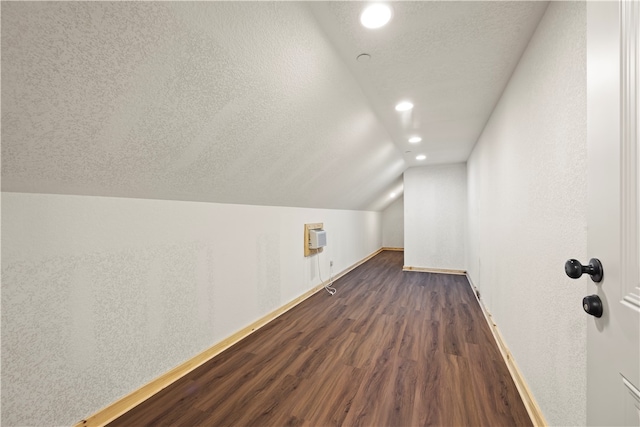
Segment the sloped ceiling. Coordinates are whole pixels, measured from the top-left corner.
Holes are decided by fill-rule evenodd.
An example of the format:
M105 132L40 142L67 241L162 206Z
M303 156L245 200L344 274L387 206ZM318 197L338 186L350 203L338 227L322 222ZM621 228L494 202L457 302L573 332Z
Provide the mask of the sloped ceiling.
M346 64L359 81L366 95L381 121L402 153L408 166L462 162L466 161L546 8L548 2L498 1L415 1L411 2L392 2L393 18L386 27L375 30L368 30L359 25L358 19L364 4L357 2L312 2L311 7ZM401 100L411 100L416 106L407 113L397 113L393 107ZM355 59L362 53L369 54L371 59L363 63ZM412 136L421 136L421 144L409 144L408 139ZM415 158L418 153L428 155L426 162L419 162Z
M401 173L418 162L409 150L426 152L428 159L420 164L465 161L547 4L535 2L393 3L394 18L390 26L373 32L360 26L358 18L364 3L243 2L2 2L2 190L9 191L128 197L346 209L382 209L390 202L389 191L401 191ZM416 103L413 113L399 115L392 107L404 96ZM418 132L424 139L420 147L407 146L407 135ZM354 56L365 51L373 56L368 64L357 63Z

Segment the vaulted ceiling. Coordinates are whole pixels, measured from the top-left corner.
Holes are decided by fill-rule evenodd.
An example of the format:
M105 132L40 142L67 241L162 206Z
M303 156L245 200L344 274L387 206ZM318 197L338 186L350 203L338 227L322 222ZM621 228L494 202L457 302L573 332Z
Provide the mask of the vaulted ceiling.
M546 2L392 2L394 16L387 26L373 31L359 25L363 2L2 2L2 190L13 191L347 209L383 209L390 201L389 192L401 190L403 170L411 166L465 161L490 115L546 7ZM393 108L403 98L415 104L413 111L400 113ZM362 52L371 56L368 62L355 61ZM423 137L419 144L408 144L409 136ZM416 154L426 154L426 161L415 160Z

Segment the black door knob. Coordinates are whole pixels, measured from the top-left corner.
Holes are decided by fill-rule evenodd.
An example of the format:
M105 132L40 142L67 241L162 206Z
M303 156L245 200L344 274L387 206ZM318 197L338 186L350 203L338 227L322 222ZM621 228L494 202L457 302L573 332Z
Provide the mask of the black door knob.
M602 302L598 295L591 295L583 298L583 307L584 311L593 316L599 318L603 315L603 307Z
M578 260L572 259L568 260L565 264L565 271L568 276L572 278L576 279L580 277L585 273L591 275L591 279L595 282L600 282L603 277L603 268L601 262L595 258L591 258L588 265L582 265Z

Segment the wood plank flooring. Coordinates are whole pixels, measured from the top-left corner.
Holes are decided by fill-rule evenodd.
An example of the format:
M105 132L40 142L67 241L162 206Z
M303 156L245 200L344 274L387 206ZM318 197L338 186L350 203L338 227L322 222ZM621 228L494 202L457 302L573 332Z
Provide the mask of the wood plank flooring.
M402 271L403 252L384 251L336 282L337 294L318 293L113 422L109 426L193 426L197 425L220 426L531 426L531 422L465 276Z

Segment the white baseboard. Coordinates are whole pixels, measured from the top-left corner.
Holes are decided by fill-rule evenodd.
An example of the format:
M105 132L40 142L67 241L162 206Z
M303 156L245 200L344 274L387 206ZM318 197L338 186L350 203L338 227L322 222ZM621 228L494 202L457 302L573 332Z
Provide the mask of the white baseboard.
M449 269L431 268L423 267L403 266L403 271L427 272L430 273L450 274L461 275L466 275L466 270Z

